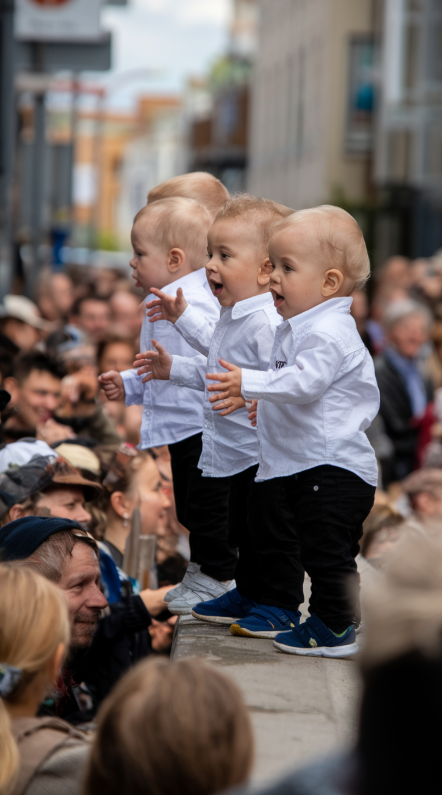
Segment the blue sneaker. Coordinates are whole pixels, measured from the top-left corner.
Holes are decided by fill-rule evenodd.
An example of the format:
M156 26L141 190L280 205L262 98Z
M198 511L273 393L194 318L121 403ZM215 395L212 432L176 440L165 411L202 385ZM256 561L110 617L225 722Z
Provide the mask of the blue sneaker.
M257 605L254 609L249 612L248 616L232 624L230 628L231 634L249 637L264 638L274 638L280 633L289 631L293 628L298 626L301 615L299 611L295 612L284 610L278 607L263 605Z
M292 654L312 656L335 657L345 657L355 654L358 650L358 645L355 630L352 624L339 638L315 615L311 615L307 620L289 633L282 633L275 638L274 646L281 651Z
M237 620L248 615L251 610L257 606L256 602L246 597L241 596L236 587L217 598L197 604L192 610L192 614L195 618L212 623L230 625Z

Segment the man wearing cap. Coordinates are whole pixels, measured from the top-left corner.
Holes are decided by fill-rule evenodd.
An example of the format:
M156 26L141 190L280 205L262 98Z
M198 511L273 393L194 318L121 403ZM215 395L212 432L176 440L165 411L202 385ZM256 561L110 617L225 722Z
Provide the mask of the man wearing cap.
M442 469L424 468L414 472L402 481L401 485L404 493L408 498L413 513L400 528L406 531L433 536L434 535L442 535Z
M54 516L87 524L91 519L91 515L84 509L84 502L90 502L98 497L102 489L99 485L82 477L79 471L62 458L35 455L26 465L15 468L10 468L0 474L0 525L4 525L19 518L32 515L41 516Z
M97 542L77 522L55 517L26 516L0 527L0 559L4 561L24 561L61 588L66 595L71 623L71 645L67 668L63 673L62 696L57 703L45 707L46 712L52 712L75 724L90 720L113 685L132 664L149 652L150 645L148 629L151 619L145 603L145 592L140 596L133 595L109 607L110 614L102 616L102 610L107 607L107 601L100 589L100 571ZM157 609L151 608L154 615L166 607L159 593ZM148 644L140 645L143 636Z

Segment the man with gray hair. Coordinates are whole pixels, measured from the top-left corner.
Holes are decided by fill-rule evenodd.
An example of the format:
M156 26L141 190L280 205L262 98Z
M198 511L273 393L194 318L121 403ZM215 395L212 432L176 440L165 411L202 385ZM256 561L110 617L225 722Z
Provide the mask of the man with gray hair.
M431 317L427 307L409 299L393 303L386 310L383 321L386 330L387 346L384 352L375 359L375 370L380 392L380 414L387 433L394 447L394 458L391 479L402 480L416 467L416 456L420 425L432 396L432 386L428 377L423 373L419 357L422 348L429 338Z

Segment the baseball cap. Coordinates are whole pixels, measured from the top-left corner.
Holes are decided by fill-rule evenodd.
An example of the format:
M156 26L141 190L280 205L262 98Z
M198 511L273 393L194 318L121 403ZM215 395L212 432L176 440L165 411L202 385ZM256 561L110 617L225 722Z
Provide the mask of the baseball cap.
M42 517L31 516L18 519L3 526L0 530L0 557L3 561L24 560L31 556L40 545L50 536L64 530L70 530L74 535L88 543L96 549L96 543L92 536L84 530L78 522L56 517Z
M54 485L70 485L83 487L86 502L96 499L102 490L101 486L84 478L78 471L62 458L51 459L45 456L36 456L23 466L11 468L0 474L0 519L4 516L13 505L23 501L32 495Z
M35 328L48 331L53 329L53 324L41 318L39 310L36 304L24 296L14 295L6 295L3 300L3 305L0 305L0 318L15 318Z

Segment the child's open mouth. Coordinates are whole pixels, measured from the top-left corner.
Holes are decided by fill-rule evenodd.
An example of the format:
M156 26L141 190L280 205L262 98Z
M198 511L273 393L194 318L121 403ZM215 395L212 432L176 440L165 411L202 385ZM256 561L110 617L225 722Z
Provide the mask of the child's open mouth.
M274 301L274 305L276 309L277 308L281 305L284 300L284 297L277 293L276 291L272 290L272 296Z
M220 283L215 282L212 280L211 279L212 282L214 295L216 296L220 295L223 289L223 285Z

